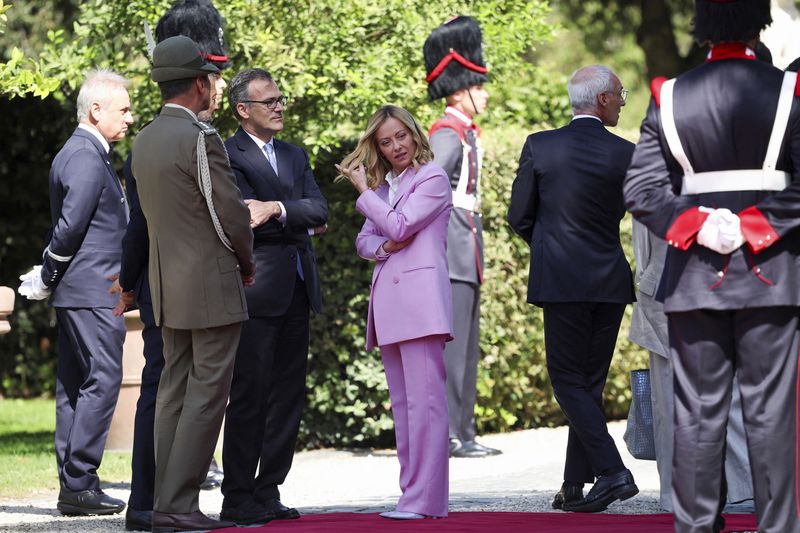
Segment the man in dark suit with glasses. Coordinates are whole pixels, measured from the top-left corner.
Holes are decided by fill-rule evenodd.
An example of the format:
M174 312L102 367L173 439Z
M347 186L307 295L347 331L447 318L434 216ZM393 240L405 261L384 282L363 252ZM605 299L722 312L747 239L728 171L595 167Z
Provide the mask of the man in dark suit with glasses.
M291 467L305 396L305 384L309 339L309 310L320 313L322 300L315 256L310 236L324 231L328 215L327 203L316 184L307 154L303 149L274 138L283 128L283 113L286 100L269 73L261 69L248 69L238 73L231 82L228 91L229 102L241 126L225 143L237 181L250 212L254 238L254 254L259 274L255 285L245 289L250 319L245 323L237 353L229 406L226 413L223 460L226 475L222 485L224 497L222 517L240 524L254 524L276 519L298 518L299 512L281 504L279 489Z

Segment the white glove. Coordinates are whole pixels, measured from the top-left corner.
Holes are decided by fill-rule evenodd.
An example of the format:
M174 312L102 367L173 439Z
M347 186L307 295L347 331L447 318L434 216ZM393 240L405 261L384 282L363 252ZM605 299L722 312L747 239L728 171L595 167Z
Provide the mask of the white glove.
M718 253L725 255L729 254L741 247L744 242L744 238L741 231L740 222L739 217L726 208L721 208L712 210L709 216L699 231L697 238L698 243ZM708 211L708 208L701 208L702 211Z
M18 290L19 294L26 297L29 300L42 300L50 296L51 290L46 286L44 284L41 278L41 265L36 265L27 273L20 276L19 278L22 282Z

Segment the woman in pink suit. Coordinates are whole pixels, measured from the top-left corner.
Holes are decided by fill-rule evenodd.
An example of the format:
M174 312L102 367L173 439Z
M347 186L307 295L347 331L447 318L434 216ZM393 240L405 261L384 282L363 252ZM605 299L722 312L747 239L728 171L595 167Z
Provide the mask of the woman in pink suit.
M380 514L386 518L409 519L446 516L448 511L448 424L443 345L452 338L452 302L446 254L447 228L452 205L450 181L444 171L432 162L433 154L425 134L410 113L398 107L386 105L373 115L356 149L337 168L360 193L355 207L367 218L355 242L359 256L377 262L373 274L368 319L367 350L379 345L390 392L399 460L401 497L395 511Z

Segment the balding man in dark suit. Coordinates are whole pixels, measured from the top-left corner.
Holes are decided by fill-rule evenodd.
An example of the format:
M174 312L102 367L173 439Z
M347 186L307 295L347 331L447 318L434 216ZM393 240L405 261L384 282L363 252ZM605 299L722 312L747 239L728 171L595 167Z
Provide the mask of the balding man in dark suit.
M531 246L528 302L543 307L547 366L556 398L570 425L563 485L553 502L553 507L571 511L592 512L602 511L613 501L630 498L638 492L630 471L626 469L607 428L602 406L602 395L624 309L634 298L631 271L623 252L619 237L619 223L625 212L621 186L635 145L604 129L616 125L627 92L615 74L603 66L590 66L575 71L568 85L574 116L570 124L562 128L530 135L523 149L508 214L509 225ZM583 484L594 482L594 486L583 499Z

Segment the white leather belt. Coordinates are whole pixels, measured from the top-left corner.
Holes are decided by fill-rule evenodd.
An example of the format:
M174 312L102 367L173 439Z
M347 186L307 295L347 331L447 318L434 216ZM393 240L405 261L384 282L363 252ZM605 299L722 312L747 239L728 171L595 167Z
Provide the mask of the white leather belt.
M452 198L454 207L458 207L473 212L477 211L478 201L477 197L475 195L464 193L458 191L454 191Z
M783 171L760 169L747 169L745 170L735 170L704 172L684 175L681 195L687 195L733 191L753 191L758 190L779 191L784 189L792 182L789 174Z
M684 171L681 195L734 191L743 191L766 190L779 191L785 189L792 181L788 173L776 170L777 161L786 131L797 82L797 73L787 71L784 75L766 155L761 169L753 169L718 171L695 173L693 168L684 150L675 124L673 96L675 79L668 80L661 87L661 124L667 144L674 158L681 166Z

